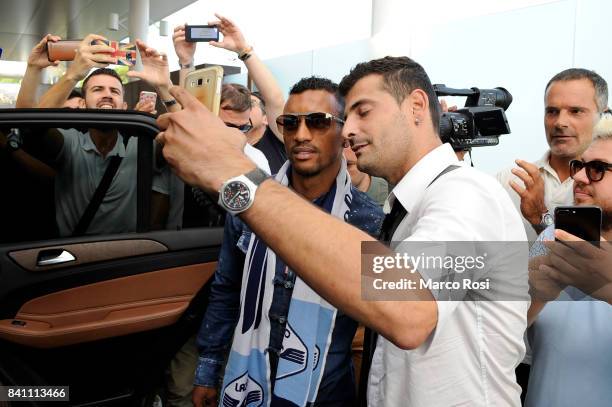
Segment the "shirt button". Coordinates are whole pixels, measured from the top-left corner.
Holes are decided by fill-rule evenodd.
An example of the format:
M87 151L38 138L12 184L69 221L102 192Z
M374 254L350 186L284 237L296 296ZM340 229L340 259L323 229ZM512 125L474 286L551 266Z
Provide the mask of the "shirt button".
M278 321L280 324L284 324L286 322L286 318L281 316L281 317L278 318Z

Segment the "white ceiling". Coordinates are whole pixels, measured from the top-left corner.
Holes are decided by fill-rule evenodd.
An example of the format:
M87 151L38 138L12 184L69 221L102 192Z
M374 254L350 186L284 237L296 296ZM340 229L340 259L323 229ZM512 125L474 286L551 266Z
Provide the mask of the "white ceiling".
M90 33L100 34L114 40L120 40L128 35L127 26L129 10L129 1L123 0L0 0L0 48L3 48L2 60L26 61L31 50L40 39L48 33L56 34L65 39L80 39ZM196 0L150 0L150 24L160 20L190 4ZM117 13L122 26L119 31L111 31L107 28L110 13ZM70 34L72 38L66 38Z

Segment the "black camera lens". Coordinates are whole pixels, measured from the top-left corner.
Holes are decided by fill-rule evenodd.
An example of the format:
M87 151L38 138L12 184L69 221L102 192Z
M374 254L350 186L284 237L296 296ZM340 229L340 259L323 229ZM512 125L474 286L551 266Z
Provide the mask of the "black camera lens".
M492 106L499 107L505 110L509 107L513 100L512 96L509 91L501 87L497 87L493 89L480 89L480 106Z

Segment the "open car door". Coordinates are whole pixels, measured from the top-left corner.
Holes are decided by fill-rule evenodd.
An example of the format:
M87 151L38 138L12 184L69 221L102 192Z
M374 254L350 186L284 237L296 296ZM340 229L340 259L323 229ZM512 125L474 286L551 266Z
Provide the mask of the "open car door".
M165 369L175 353L199 327L207 303L207 285L215 269L223 234L218 218L207 223L185 220L190 190L166 167L154 141L158 131L153 116L127 111L104 112L84 110L0 109L0 307L0 386L69 386L69 405L143 405L163 380ZM74 228L107 166L113 151L124 157L85 234L74 233ZM105 157L97 151L94 137L117 138L115 149Z

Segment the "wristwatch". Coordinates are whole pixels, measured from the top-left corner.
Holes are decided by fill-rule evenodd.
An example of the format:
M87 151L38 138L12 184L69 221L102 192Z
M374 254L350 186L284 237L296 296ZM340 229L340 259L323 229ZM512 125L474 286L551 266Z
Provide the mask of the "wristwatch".
M245 211L253 204L256 190L258 186L271 176L259 168L257 168L247 173L230 179L223 184L219 192L219 197L218 204L228 212L233 215L239 214Z
M193 60L185 64L181 64L179 60L179 65L181 69L190 69L195 67L194 62Z
M548 227L552 225L553 225L554 221L553 215L548 211L546 211L546 212L542 214L540 223L536 225L532 225L536 232L540 233Z
M7 144L6 144L8 152L13 152L19 150L22 146L23 143L21 135L18 129L12 129L12 131L8 134L7 139Z

